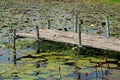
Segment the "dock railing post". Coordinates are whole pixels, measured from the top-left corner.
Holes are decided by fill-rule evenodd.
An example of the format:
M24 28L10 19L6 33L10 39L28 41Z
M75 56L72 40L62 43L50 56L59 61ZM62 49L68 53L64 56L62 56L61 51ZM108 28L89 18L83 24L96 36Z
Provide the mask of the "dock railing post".
M109 17L107 15L106 20L106 25L107 35L105 36L110 37L110 28Z
M47 24L47 28L50 29L51 23L50 25L50 20L48 20Z
M76 14L74 18L74 19L75 31L75 32L79 31L77 30L78 26L77 28L78 24L78 15Z
M16 29L13 29L13 47L14 59L14 65L16 65Z
M39 48L40 42L39 43L40 38L39 36L40 36L39 32L39 28L40 27L36 26L37 38L37 45L38 47L36 53L40 53L40 46Z
M81 47L82 47L81 40L81 23L80 21L78 28L78 42L79 40L78 46Z

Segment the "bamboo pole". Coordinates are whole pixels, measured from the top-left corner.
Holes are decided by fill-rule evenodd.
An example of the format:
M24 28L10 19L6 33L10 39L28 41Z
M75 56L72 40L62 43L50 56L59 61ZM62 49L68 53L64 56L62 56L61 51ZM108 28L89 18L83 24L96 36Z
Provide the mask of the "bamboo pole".
M75 27L75 32L79 31L77 30L78 24L78 15L76 13L74 21Z
M40 27L36 26L37 38L37 47L38 45L36 53L40 53L40 46L39 48L40 42L39 43L40 38L39 36L40 36L39 32L39 28Z
M106 20L106 25L107 35L105 36L110 37L110 28L109 17L107 15Z
M81 23L79 23L78 30L78 42L79 40L78 45L80 47L82 47L81 40Z
M14 59L14 63L16 66L16 29L14 29L13 32L13 47Z
M13 48L15 52L16 50L16 29L14 29L13 32Z
M40 36L39 32L39 28L40 27L36 26L37 38L37 40L41 38L38 37Z
M51 26L50 21L49 19L47 25L48 29L50 29L50 24Z

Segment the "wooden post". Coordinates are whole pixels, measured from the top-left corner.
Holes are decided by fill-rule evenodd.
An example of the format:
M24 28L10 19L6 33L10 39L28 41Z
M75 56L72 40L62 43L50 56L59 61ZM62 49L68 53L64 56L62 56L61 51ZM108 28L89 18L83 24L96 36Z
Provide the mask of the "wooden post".
M78 30L78 42L79 40L78 46L81 47L82 47L81 42L81 23L79 23Z
M36 53L40 53L40 47L39 49L40 41L39 43L40 38L39 35L40 37L39 32L39 28L40 27L36 26L37 38L37 42L38 46L37 44L38 47Z
M50 21L49 19L47 25L48 29L50 29Z
M13 32L13 47L14 59L14 63L16 66L16 29L14 29Z
M13 32L13 48L15 52L16 50L16 29L14 29Z
M40 27L36 26L37 38L37 40L40 39L39 36L39 28Z
M110 37L110 28L109 17L107 15L106 20L106 25L107 35L105 36Z
M75 27L75 32L77 32L77 27L78 29L77 25L78 27L78 15L76 13L74 21Z

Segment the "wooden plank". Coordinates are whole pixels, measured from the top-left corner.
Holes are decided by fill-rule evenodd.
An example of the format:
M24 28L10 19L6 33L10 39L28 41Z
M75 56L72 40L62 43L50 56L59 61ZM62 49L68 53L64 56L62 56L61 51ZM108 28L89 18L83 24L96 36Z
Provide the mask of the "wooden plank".
M90 46L96 48L105 49L117 51L120 51L120 40L118 39L112 38L100 37L102 36L89 35L82 33L81 35L82 39L82 43L80 43L84 46ZM41 34L40 37L41 38L47 40L59 42L61 42L73 44L77 44L77 45L79 44L78 33L72 32L67 32L55 30L46 29L42 30L41 29L39 30ZM31 31L32 32L26 33L17 33L16 35L19 37L24 37L28 38L37 39L36 33Z

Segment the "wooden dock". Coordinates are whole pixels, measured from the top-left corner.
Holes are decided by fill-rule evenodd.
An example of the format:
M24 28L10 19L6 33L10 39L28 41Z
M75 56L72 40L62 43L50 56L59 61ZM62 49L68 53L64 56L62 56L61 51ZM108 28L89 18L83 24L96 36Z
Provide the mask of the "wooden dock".
M120 51L120 41L119 39L111 38L103 37L101 36L89 35L82 33L81 36L81 40L82 46L88 46L101 49L105 49L109 50ZM39 29L39 38L42 39L53 41L67 43L73 44L77 44L78 46L79 42L79 38L78 35L79 37L78 33L73 32L61 31L57 30L43 29ZM16 36L19 37L30 38L34 39L38 39L37 35L36 35L37 33L33 31L31 31L27 33L16 33Z

